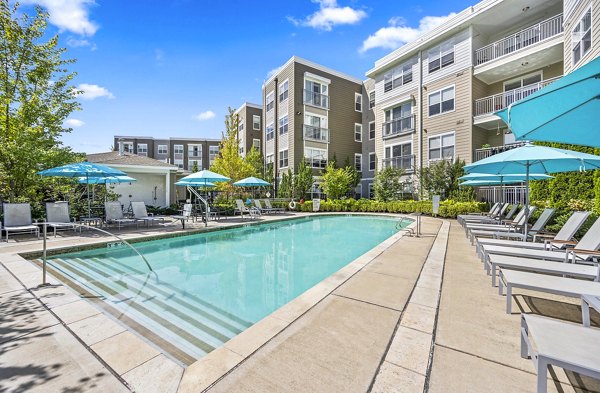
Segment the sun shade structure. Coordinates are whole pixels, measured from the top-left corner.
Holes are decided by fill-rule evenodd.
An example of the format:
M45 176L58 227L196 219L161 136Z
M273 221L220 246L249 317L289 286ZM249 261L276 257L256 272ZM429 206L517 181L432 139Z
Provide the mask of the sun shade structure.
M509 127L518 140L529 140L555 142L600 147L600 129L597 122L600 111L600 56L594 60L522 100L513 103L506 108L496 113Z
M180 181L192 181L201 180L204 184L209 182L213 183L220 182L226 182L232 180L227 177L211 171L209 170L203 170L198 172L197 172L180 179Z
M199 179L197 180L192 179L194 180L184 181L186 180L181 180L175 183L175 185L180 186L195 186L209 188L213 188L217 186L214 183L210 182L203 182L205 181Z
M526 214L529 207L529 182L531 173L540 174L556 173L576 171L592 170L600 168L600 156L593 155L569 150L534 145L529 144L491 156L466 166L464 168L467 173L492 174L498 175L509 174L525 174L526 190L525 204ZM524 227L524 234L527 235L527 222Z
M502 174L498 175L496 174L474 173L470 173L459 178L459 180L464 181L463 185L468 181L485 181L501 183L508 184L512 184L526 181L526 177L525 174ZM549 175L543 174L530 174L529 177L530 180L544 180L551 179L554 177Z
M106 184L125 183L138 181L136 179L128 176L111 176L109 177L96 177L88 178L82 177L77 181L81 184Z
M121 176L126 176L126 173L116 169L103 165L87 162L82 162L78 163L75 163L53 168L38 172L39 175L43 176L56 177L85 178L87 185L89 182L89 178L101 178ZM88 204L88 217L91 217L91 202L89 196L89 189L86 185Z
M272 185L264 180L254 177L249 177L244 179L243 179L233 183L233 185L237 186L254 187L264 186L268 186Z

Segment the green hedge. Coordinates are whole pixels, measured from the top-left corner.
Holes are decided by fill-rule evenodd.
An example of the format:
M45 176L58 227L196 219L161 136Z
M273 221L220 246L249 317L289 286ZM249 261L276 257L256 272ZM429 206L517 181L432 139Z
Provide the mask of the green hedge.
M329 212L370 212L409 213L418 212L430 215L432 214L432 201L417 201L411 200L382 202L366 199L355 200L350 198L344 200L322 200L320 204L320 211ZM485 203L477 202L458 202L450 200L440 202L439 217L455 218L457 215L475 212L487 211L489 206ZM301 204L297 204L296 210L304 212L312 212L312 201L308 201Z

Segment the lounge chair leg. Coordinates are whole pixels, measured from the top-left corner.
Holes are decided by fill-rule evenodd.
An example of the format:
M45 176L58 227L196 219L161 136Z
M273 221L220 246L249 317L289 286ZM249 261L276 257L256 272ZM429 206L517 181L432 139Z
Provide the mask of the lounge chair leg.
M507 284L506 287L506 298L507 314L512 314L512 288L510 284Z
M582 299L582 318L583 326L586 327L590 327L590 314L589 305L586 301Z
M521 357L525 359L528 359L530 355L529 354L528 335L528 331L526 322L525 318L521 317Z
M548 366L547 362L542 359L538 356L537 363L537 393L547 393L547 370Z
M496 265L494 264L492 264L491 272L492 278L492 286L495 287L496 285Z
M498 286L498 291L499 295L503 296L503 289L504 285L502 277L499 277Z

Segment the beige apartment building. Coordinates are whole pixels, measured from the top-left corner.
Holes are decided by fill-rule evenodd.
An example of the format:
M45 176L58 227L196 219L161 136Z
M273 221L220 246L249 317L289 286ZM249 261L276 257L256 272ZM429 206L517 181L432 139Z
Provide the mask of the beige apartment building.
M534 1L485 0L461 12L447 22L380 59L366 75L374 81L375 159L377 169L392 166L405 169L407 178L413 181L416 170L438 160L459 158L469 163L516 145L506 125L493 113L553 82L571 67L573 31L563 32L563 2L558 0ZM565 29L583 18L590 6L573 1L572 22L564 22ZM580 62L598 55L592 49L587 52L580 50ZM592 29L592 34L598 34L598 30Z
M361 172L363 167L363 111L366 107L363 101L363 85L361 80L298 57L293 56L263 84L263 134L264 145L263 150L266 164L272 164L277 177L289 169L293 171L304 157L314 170L315 178L314 192L318 192L318 177L320 173L334 157L340 165L349 159Z
M261 105L245 102L235 113L239 118L238 133L239 153L243 158L254 146L257 150L262 152L262 107Z
M195 163L199 170L208 169L219 153L219 146L221 141L218 139L194 138L179 138L157 139L151 137L135 136L114 136L114 150L127 152L151 158L174 165L184 172L191 172Z

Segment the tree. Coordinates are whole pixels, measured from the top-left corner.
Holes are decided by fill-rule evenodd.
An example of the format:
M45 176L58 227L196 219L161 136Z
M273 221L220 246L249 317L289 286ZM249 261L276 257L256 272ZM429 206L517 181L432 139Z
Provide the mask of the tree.
M281 181L279 185L278 192L278 197L283 198L288 198L292 196L292 173L290 169L289 168L287 172L283 172L281 176Z
M192 167L192 172L195 173L199 171L198 165L197 161L194 161Z
M264 170L264 164L263 160L262 155L258 149L253 146L247 154L244 159L251 169L251 173L250 176L254 176L256 177L263 178Z
M229 113L225 118L225 129L220 146L219 154L215 159L210 169L215 172L231 178L234 182L253 175L253 166L242 158L239 153L239 145L237 135L239 123L239 116L232 108L228 108ZM233 186L228 182L221 182L216 185L220 190L224 191L233 192Z
M375 200L386 202L392 200L399 199L404 187L404 183L400 180L404 173L404 169L390 167L386 167L378 172L375 177L374 186Z
M344 169L345 169L348 174L349 178L350 178L349 191L353 190L357 187L360 182L362 176L360 172L356 169L356 166L352 163L351 162L349 157L347 157L346 160Z
M295 197L299 199L303 199L310 190L313 183L313 179L312 170L304 158L303 158L297 168L297 173L294 179L294 183Z
M461 199L469 198L469 195L475 196L472 192L464 189L464 187L459 187L459 178L464 175L464 168L465 162L459 159L453 162L445 160L430 164L429 167L423 167L419 174L419 179L424 190L430 195L439 195L443 198L451 198L454 196L460 196Z
M351 179L345 168L335 168L333 163L329 162L325 171L321 185L326 194L329 199L339 199L347 194L351 183Z
M40 201L47 192L47 184L60 184L73 185L69 180L42 180L34 174L39 170L82 160L83 156L73 153L70 148L62 146L60 138L63 133L73 131L62 126L64 122L72 112L79 109L80 105L76 100L76 96L79 92L70 85L75 74L66 69L75 60L63 59L66 49L58 47L58 36L55 35L44 41L47 26L48 14L37 6L35 15L31 16L19 10L17 2L11 6L9 0L0 0L0 21L1 26L0 47L0 127L0 195L9 200L26 199L32 201Z

